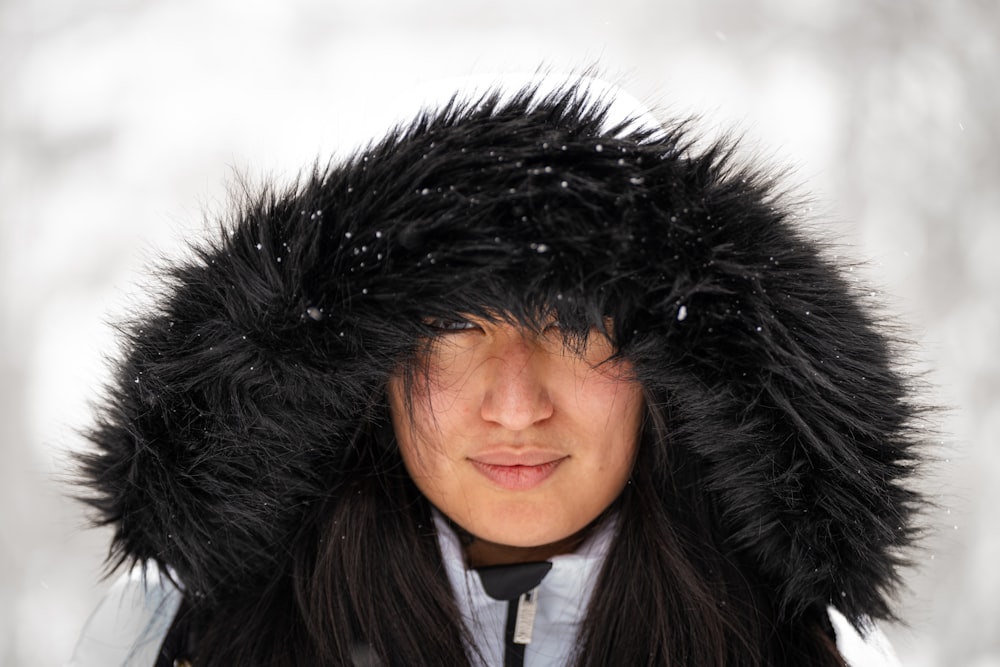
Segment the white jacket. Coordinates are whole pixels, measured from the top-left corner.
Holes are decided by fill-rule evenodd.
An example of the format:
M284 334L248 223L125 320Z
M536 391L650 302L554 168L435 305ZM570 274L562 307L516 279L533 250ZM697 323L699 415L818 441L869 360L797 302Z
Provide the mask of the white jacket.
M153 666L181 600L181 591L152 570L135 569L115 582L88 621L67 667ZM605 523L605 527L594 535L574 553L552 557L553 566L538 588L538 610L534 623L533 641L526 647L525 667L562 667L574 647L577 630L590 597L596 576L607 552L613 527ZM487 596L475 572L466 569L457 536L440 516L435 516L443 559L465 623L475 638L486 667L503 664L506 603ZM836 634L838 648L850 667L901 667L883 633L874 625L862 636L835 607L827 609Z

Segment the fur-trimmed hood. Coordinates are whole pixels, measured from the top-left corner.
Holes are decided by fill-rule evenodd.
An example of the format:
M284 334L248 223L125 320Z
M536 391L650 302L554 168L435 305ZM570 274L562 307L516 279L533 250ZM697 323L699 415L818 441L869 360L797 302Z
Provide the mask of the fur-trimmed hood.
M612 317L616 345L668 420L670 447L683 448L701 462L705 492L728 532L727 548L754 568L788 613L832 602L850 618L884 617L919 497L906 486L917 459L907 381L893 367L895 351L870 306L786 208L769 175L738 166L724 143L697 148L684 123L660 128L606 121L607 100L571 85L546 95L533 88L450 103L425 113L345 161L316 169L291 188L244 195L217 238L197 247L194 259L169 265L156 307L125 328L125 351L91 437L96 449L82 457L89 502L115 531L112 562L152 561L178 577L192 594L210 598L249 594L289 568L286 545L295 538L304 512L341 487L360 430L388 427L384 394L387 379L424 334L423 317L464 312L553 309L570 330Z

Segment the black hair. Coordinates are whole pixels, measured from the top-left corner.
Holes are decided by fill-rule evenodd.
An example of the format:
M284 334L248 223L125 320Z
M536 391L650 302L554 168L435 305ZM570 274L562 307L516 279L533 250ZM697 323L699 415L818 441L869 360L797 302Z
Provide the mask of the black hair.
M430 506L408 477L392 441L391 427L382 420L382 428L364 435L380 442L360 444L352 480L312 511L290 549L294 565L288 576L259 596L205 616L196 606L182 622L197 629L194 656L196 665L377 665L422 666L478 664L465 651L475 646L464 625L442 564ZM780 617L773 589L752 582L729 549L697 462L670 446L668 421L661 408L650 408L641 442L640 457L627 487L611 509L618 517L617 532L599 577L574 654L567 664L592 667L614 664L645 665L792 665L843 666L832 640L824 607L812 608L790 619Z

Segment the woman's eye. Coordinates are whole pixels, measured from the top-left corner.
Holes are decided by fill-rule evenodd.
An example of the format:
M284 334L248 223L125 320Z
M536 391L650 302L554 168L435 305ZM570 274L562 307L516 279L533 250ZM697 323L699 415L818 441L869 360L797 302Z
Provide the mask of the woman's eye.
M437 318L427 318L423 321L431 328L443 332L455 332L476 329L477 325L466 320L459 319Z

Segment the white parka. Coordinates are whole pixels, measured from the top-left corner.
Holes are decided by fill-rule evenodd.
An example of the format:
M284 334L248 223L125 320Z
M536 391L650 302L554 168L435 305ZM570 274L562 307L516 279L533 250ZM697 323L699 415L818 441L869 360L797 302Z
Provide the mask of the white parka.
M181 591L155 572L136 569L116 580L87 623L67 667L153 667L181 600ZM525 667L564 667L573 650L576 635L600 568L609 547L613 526L606 524L574 553L551 558L553 566L537 589L538 612L535 618L532 642L526 647ZM482 667L503 666L505 604L487 595L478 576L466 567L458 539L446 521L436 514L435 519L443 559L466 625L477 644L473 652L483 657ZM862 635L833 606L827 611L836 634L837 647L850 667L901 667L885 635L873 625Z

